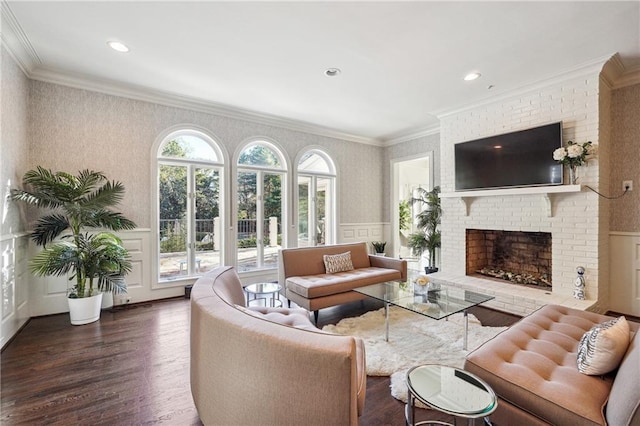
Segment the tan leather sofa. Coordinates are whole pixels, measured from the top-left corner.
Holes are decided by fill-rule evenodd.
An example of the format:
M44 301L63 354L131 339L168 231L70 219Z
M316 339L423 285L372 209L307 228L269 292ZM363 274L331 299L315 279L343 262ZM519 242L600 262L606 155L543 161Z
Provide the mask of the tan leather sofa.
M499 397L498 408L490 418L497 425L603 425L607 424L615 426L640 425L640 335L637 323L629 322L630 327L635 334L618 370L603 376L590 376L580 373L577 368L577 346L583 334L594 326L613 318L595 313L581 311L556 305L546 305L512 326L468 355L465 364L465 369L477 375L488 383Z
M364 345L361 339L322 332L311 323L308 312L302 309L272 308L246 308L242 286L233 267L220 267L206 274L195 283L191 291L190 370L192 395L201 421L206 425L358 425L358 416L363 412L366 389L366 378Z
M285 297L299 306L315 313L316 321L319 309L362 299L366 297L359 293L351 291L355 288L382 282L407 279L407 264L406 260L385 257L381 256L369 255L366 242L300 248L282 249L280 257L280 282L285 289ZM323 256L340 254L350 252L354 270L330 274L326 274Z

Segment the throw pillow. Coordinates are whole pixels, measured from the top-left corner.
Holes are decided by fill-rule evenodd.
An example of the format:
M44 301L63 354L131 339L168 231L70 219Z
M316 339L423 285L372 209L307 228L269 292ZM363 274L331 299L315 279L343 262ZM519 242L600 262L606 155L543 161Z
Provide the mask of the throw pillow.
M334 255L324 255L323 257L326 273L330 274L340 272L353 270L354 269L351 258L351 251L345 253Z
M628 347L630 340L630 329L625 317L620 317L594 326L583 335L578 346L577 363L579 372L589 375L602 375L614 370L618 367Z

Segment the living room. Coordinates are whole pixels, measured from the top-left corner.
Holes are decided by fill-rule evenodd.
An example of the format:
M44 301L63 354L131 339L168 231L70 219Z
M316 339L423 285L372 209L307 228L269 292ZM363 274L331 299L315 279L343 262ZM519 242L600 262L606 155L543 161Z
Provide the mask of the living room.
M34 278L28 273L28 261L35 249L27 235L37 215L6 200L9 189L19 186L23 173L38 166L72 172L87 168L101 171L125 184L127 191L120 210L139 225L136 230L120 233L133 257L135 267L128 281L131 301L137 303L180 296L195 277L168 284L158 283L154 184L157 150L164 136L178 129L202 130L221 146L227 158L226 181L232 182L233 162L246 143L259 139L271 142L284 154L292 177L295 161L310 148L319 148L335 162L337 173L336 242L391 240L395 225L391 189L394 183L390 164L396 160L433 153L433 185L441 185L443 196L441 272L446 279L465 281L464 247L465 229L472 228L551 232L553 239L553 295L571 302L577 265L585 267L588 309L600 312L613 311L640 316L636 251L640 231L638 190L632 190L617 200L607 200L585 188L587 184L610 198L620 195L623 180L639 181L636 146L640 136L637 117L640 104L640 53L638 45L638 4L631 2L616 3L610 16L625 16L634 22L616 21L620 30L602 29L595 32L616 41L631 39L635 48L602 46L610 55L599 54L556 68L552 74L510 83L509 90L500 87L485 89L494 82L486 80L471 102L449 104L437 111L417 111L437 121L387 137L325 128L321 116L316 126L261 114L240 114L238 110L179 96L161 96L162 92L116 83L119 77L86 79L81 70L56 69L50 58L38 52L42 38L29 39L31 19L19 3L3 2L1 111L2 117L0 160L3 186L1 231L3 292L1 346L5 346L30 318L66 312L66 280ZM524 129L562 120L564 141L593 142L598 147L595 157L579 170L581 191L567 194L522 193L463 198L455 196L453 146L458 142ZM225 243L224 265L237 263L235 237L229 230ZM244 283L276 279L277 273L272 270L244 274ZM294 213L291 209L286 247L296 245ZM276 96L277 90L255 89L256 97ZM509 312L504 300L497 300L493 307ZM233 205L230 186L227 191L227 206ZM529 305L511 310L521 316ZM512 295L513 305L527 295ZM387 253L396 253L397 247L390 246ZM541 52L526 52L535 59ZM607 9L604 1L593 6ZM231 208L225 222L231 224ZM448 72L464 73L467 69Z

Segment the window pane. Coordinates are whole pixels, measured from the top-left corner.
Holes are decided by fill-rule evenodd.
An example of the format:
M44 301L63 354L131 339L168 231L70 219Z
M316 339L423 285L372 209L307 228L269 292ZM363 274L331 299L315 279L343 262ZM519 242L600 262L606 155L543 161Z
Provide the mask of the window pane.
M238 191L237 195L238 203L238 213L237 222L238 232L237 236L238 252L238 271L245 271L257 268L257 175L253 172L238 172Z
M311 242L312 235L309 234L309 222L310 218L309 216L310 194L310 177L299 176L298 181L298 246L301 247L310 246L314 244Z
M175 138L167 142L162 146L161 155L163 157L183 158L197 160L218 161L218 157L214 149L204 140L195 136L183 135Z
M185 216L187 209L187 168L182 166L159 165L159 246L160 250L159 263L160 277L166 279L175 278L180 275L187 273L187 256L186 252L187 236L187 222Z
M262 266L269 268L277 268L278 264L278 252L281 246L282 202L282 176L279 174L271 174L265 173L263 179L264 219L264 227L262 232L264 244L264 249Z
M303 171L310 172L333 173L332 166L331 168L324 157L312 151L309 151L303 155L299 162L298 166L298 170Z
M220 226L219 213L220 178L219 171L211 168L195 168L195 199L196 207L195 240L196 255L194 269L196 273L204 273L221 265L220 256L221 230Z
M238 160L238 164L243 165L248 165L261 166L275 168L282 168L281 162L278 156L274 151L267 147L262 145L252 145L245 149L240 156Z

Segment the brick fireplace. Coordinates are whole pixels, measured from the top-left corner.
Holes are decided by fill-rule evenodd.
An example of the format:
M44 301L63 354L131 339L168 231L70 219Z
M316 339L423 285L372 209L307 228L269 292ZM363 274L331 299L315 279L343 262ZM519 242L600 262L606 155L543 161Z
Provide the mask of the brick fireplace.
M494 295L496 299L487 306L519 314L526 314L545 304L554 303L597 311L606 307L608 296L607 278L609 274L607 259L610 205L584 186L608 188L608 161L610 149L608 137L609 88L600 83L600 68L595 67L515 93L440 115L440 178L442 209L442 241L440 269L434 278L453 285ZM455 186L455 144L483 137L540 126L555 121L563 121L563 141L593 141L597 148L597 155L579 170L579 185L575 191L554 192L542 187L457 192ZM548 234L550 251L538 257L550 258L548 274L552 287L543 291L481 276L467 275L467 230L490 230ZM577 266L586 268L586 301L577 301L573 296ZM533 259L527 258L522 263L529 264Z
M466 275L474 276L478 275L502 280L508 283L533 287L547 290L551 289L552 275L552 248L551 233L476 229L466 229Z

